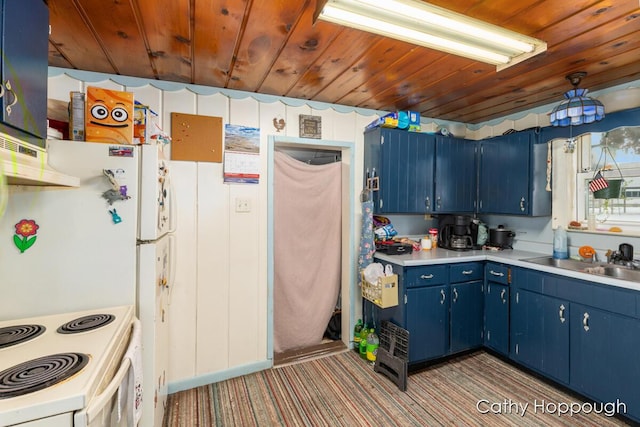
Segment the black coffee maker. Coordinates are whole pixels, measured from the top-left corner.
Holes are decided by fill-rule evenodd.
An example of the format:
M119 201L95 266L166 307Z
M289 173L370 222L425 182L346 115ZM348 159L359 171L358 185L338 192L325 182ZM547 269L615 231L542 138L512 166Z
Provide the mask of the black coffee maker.
M465 215L446 215L439 218L438 224L439 228L438 246L443 248L455 250L469 250L473 249L473 239L471 233L471 226L472 218Z

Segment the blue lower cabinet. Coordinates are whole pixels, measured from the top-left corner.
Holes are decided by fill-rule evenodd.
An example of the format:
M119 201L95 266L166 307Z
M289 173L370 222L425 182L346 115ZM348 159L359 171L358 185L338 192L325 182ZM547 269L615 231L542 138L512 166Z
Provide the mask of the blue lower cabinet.
M479 347L483 344L483 284L481 279L473 282L450 284L450 352L455 353Z
M511 304L511 357L515 360L556 380L566 384L569 380L569 310L570 304L566 301L517 288L513 288L512 293Z
M571 327L570 387L598 401L617 406L615 410L627 410L624 414L640 422L640 394L637 389L640 382L640 364L638 360L640 353L640 320L578 304L572 304L570 317Z
M490 281L488 281L486 285L484 304L485 302L484 331L484 345L504 355L508 355L509 351L509 286Z
M446 355L449 347L449 285L412 288L406 289L406 327L409 332L409 359L410 363L425 361Z

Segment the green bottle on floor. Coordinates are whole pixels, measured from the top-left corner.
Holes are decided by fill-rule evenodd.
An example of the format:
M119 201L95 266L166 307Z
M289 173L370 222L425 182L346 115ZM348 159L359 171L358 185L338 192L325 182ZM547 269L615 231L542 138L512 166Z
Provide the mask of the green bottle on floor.
M369 331L366 327L366 323L362 328L360 337L359 350L360 356L364 359L366 359L366 354L367 338Z
M366 356L367 360L371 362L375 362L379 345L379 339L377 334L376 334L374 329L371 329L369 334L367 338L366 352Z
M358 319L358 320L354 328L354 347L359 348L360 341L361 339L360 335L363 328L363 326L362 319Z

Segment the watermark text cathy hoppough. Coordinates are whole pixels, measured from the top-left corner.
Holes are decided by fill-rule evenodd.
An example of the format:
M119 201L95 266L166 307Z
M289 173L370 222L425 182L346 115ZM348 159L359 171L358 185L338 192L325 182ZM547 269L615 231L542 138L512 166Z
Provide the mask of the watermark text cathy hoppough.
M514 414L524 417L527 413L564 415L571 416L579 414L588 414L593 413L602 414L609 417L619 414L626 414L627 409L626 404L618 399L612 402L556 402L545 400L535 400L531 402L518 402L508 399L493 402L486 399L479 399L476 404L477 411L483 414Z

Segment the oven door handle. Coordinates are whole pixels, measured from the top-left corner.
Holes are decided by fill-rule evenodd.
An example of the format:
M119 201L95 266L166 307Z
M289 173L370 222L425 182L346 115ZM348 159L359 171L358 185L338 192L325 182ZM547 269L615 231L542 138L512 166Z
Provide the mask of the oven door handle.
M131 362L130 359L126 358L116 373L112 380L101 394L92 399L88 406L79 411L74 414L74 427L87 427L111 400L116 394L124 378L128 373L131 366Z
M86 407L74 414L74 427L85 427L90 426L95 417L107 406L116 395L123 380L128 373L131 366L131 360L128 358L124 358L119 368L112 379L101 394L94 397ZM133 328L140 327L140 320L135 318Z

